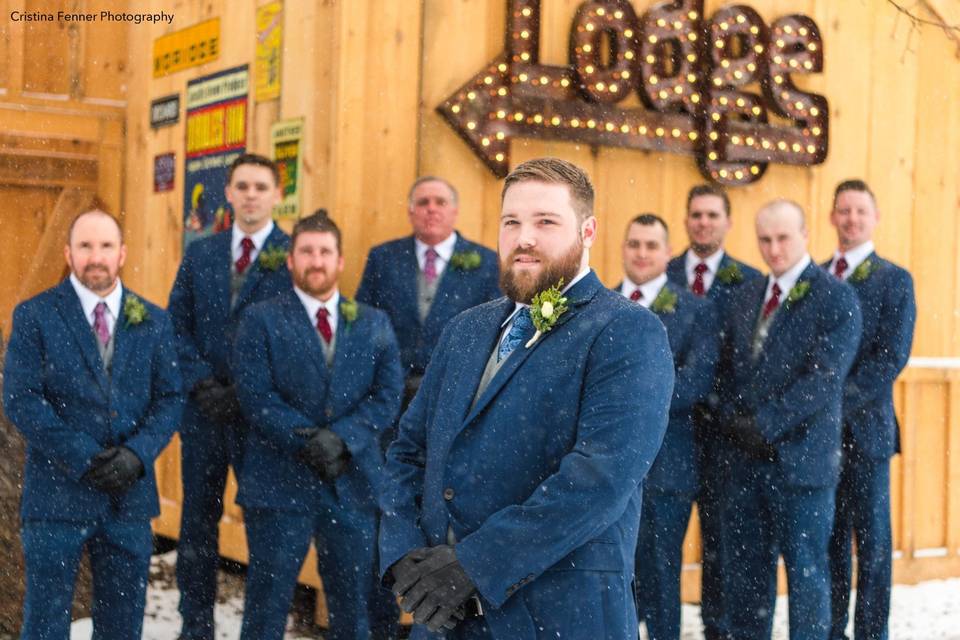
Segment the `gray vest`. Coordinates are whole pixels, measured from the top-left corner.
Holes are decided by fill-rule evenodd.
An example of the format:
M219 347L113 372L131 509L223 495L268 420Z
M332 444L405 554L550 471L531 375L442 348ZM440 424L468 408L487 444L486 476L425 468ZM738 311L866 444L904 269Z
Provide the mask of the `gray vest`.
M329 344L325 341L317 330L317 337L320 343L324 356L325 362L328 368L332 367L336 348L337 337L334 331Z
M231 263L231 270L230 295L230 307L232 311L235 308L239 294L241 290L252 265L248 266L243 274L238 274L234 263Z
M419 318L421 323L425 322L436 294L437 289L442 273L438 276L431 285L427 283L422 270L417 270L417 276L418 308Z
M495 376L506 361L507 357L498 362L497 357L500 345L505 335L502 331L500 337L496 343L488 359L479 384L472 402L470 410L472 411L479 399ZM523 343L516 348L518 349L523 348Z
M115 325L114 331L111 335L106 345L101 344L94 331L95 341L104 366L104 370L109 379L111 372L112 360L114 353L116 327Z
M751 356L754 361L759 357L773 321L782 306L783 302L768 316L765 319L761 310L755 330L751 347Z

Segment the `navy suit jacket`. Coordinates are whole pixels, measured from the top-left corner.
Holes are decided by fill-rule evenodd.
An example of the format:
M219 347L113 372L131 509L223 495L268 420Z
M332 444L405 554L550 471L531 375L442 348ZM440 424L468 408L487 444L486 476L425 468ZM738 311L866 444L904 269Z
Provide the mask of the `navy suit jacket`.
M745 284L762 276L760 271L744 263L733 258L725 251L717 270L721 270L731 265L736 265L742 274L742 280L726 283L715 277L705 297L713 302L718 320L723 323L727 315L727 311L733 294ZM689 289L685 268L685 252L670 260L667 270L668 280L684 288Z
M231 266L233 262L231 250L231 229L192 242L188 247L170 294L168 309L173 321L177 339L177 347L184 378L184 388L189 391L201 380L213 376L223 381L230 379L230 357L236 327L243 310L251 304L274 297L292 286L285 261L276 270L267 270L259 261L259 256L271 248L289 249L289 237L276 225L267 238L257 259L248 267L245 280L234 309L230 307Z
M72 284L67 280L16 306L5 365L4 406L7 415L26 439L27 450L21 512L23 520L93 521L113 510L123 518L142 519L160 514L153 463L174 432L181 417L183 397L171 323L166 312L139 297L149 316L139 324L127 326L123 312L116 322L111 376L107 377L96 343L96 338ZM140 457L145 475L127 492L114 498L81 482L93 456L107 448L122 444ZM124 287L121 306L135 294Z
M826 487L836 484L839 477L843 383L853 361L860 339L862 323L857 297L852 288L826 273L812 262L801 274L797 283L808 282L807 294L794 302L788 302L789 293L783 295L781 305L773 319L761 353L755 362L751 356L752 342L766 291L767 278L760 278L746 284L731 298L718 376L722 386L722 419L727 421L738 411L755 415L761 437L776 448L778 470L782 481L791 486Z
M603 287L592 271L566 292L569 308L532 347L517 346L472 407L486 362L499 340L502 324L514 310L514 302L504 297L459 314L446 328L417 395L400 421L398 438L388 448L380 539L382 574L413 548L446 544L448 527L457 535L456 555L487 606L485 618L496 638L577 637L636 638L637 624L631 583L641 504L641 484L656 455L666 429L674 374L665 329L652 313ZM537 621L546 621L539 633Z
M912 277L906 270L872 253L868 258L873 266L868 277L864 281L846 280L857 293L863 318L863 332L859 348L845 383L843 395L843 420L854 450L861 455L874 459L886 459L899 452L899 431L893 403L893 383L908 361L910 353L916 316L916 307ZM829 261L822 265L829 268Z
M413 235L376 246L370 251L357 293L357 300L383 310L389 317L397 336L405 376L423 375L435 346L445 325L456 315L469 308L499 297L497 255L485 247L467 240L458 233L454 253L477 251L481 258L481 266L470 270L457 269L448 264L441 275L434 300L425 321L421 323L418 312L417 273L419 269L415 249L415 241Z
M656 492L691 496L696 493L699 481L699 466L697 462L697 432L691 414L694 404L704 400L713 387L715 370L719 351L719 336L716 330L717 321L713 304L709 299L696 297L684 287L669 281L663 287L677 296L677 301L673 310L654 311L666 328L675 368L675 381L669 423L661 449L645 481L645 488ZM622 283L614 288L618 293Z
M339 503L358 508L374 509L384 461L378 435L393 424L400 409L403 382L396 340L385 313L358 303L356 319L349 323L341 312L337 327L334 359L331 369L326 365L319 336L292 287L275 299L252 306L240 322L235 345L234 374L239 398L251 429L246 442L243 468L239 473L238 503L243 506L306 512L314 511L328 490L311 468L296 457L306 440L294 432L299 428L328 427L343 439L353 458L346 472L335 481Z

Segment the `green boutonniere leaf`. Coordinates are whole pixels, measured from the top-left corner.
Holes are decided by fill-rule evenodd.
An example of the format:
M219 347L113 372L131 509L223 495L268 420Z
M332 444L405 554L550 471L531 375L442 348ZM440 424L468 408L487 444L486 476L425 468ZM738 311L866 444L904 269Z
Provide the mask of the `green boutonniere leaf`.
M286 263L287 250L280 246L271 246L263 248L258 257L258 262L262 269L269 271L275 271Z
M526 343L526 348L530 348L542 335L548 332L553 328L560 316L568 310L566 297L562 296L561 291L563 284L562 277L557 285L536 294L532 300L530 310L532 321L536 330L535 335Z
M482 260L479 252L471 250L467 251L454 253L450 261L450 265L455 269L462 271L469 271L474 270L480 267Z
M854 270L849 279L851 282L860 283L866 281L870 276L875 271L880 267L868 258L859 264L855 270Z
M339 306L340 315L344 319L348 326L354 322L358 315L358 306L356 301L346 298L341 298Z
M796 283L790 292L787 298L786 303L788 307L794 305L807 295L811 286L809 281L801 281Z
M717 272L717 279L721 282L728 285L740 283L744 280L744 276L740 268L739 264L735 262L732 262Z
M123 313L126 327L136 326L149 319L149 313L146 307L140 299L134 295L128 294L126 297L123 308Z
M678 300L677 294L670 290L665 285L660 291L651 305L651 309L657 313L674 313L676 309L676 304Z

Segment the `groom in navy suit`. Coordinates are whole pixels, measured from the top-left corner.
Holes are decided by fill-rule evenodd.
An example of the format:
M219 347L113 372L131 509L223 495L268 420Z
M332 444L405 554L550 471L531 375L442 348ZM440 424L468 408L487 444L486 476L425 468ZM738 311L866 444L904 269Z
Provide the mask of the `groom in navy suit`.
M458 212L458 194L450 183L440 177L424 176L415 181L408 195L408 214L413 230L412 235L371 248L357 293L357 300L386 311L398 338L405 379L405 406L412 398L420 384L431 355L445 325L461 311L499 297L496 253L465 238L454 229Z
M792 640L827 640L830 624L828 543L833 522L834 495L840 471L842 390L860 339L861 315L855 292L812 263L807 252L807 236L802 209L792 201L778 200L764 206L757 215L756 228L760 251L771 275L744 285L732 299L724 337L718 375L722 385L722 426L732 450L725 510L728 569L727 581L729 609L730 635L739 640L762 640L770 637L776 591L777 559L782 554L787 573L790 631Z
M855 640L886 640L890 601L892 549L889 460L899 449L899 432L893 405L893 383L909 359L916 314L913 282L909 272L875 254L872 236L880 215L873 195L866 182L851 179L837 185L830 221L837 230L838 248L830 262L823 264L834 276L849 283L857 293L863 317L863 330L860 346L843 390L843 458L830 551L832 608L831 640L844 640L848 617L851 581L851 538L857 540L857 595L853 629Z
M123 286L118 275L127 254L118 222L109 214L93 209L73 220L64 254L72 274L61 284L19 304L15 312L4 372L4 410L28 442L21 508L21 531L26 569L26 593L21 638L68 638L75 579L83 550L89 554L93 577L92 630L95 638L140 640L152 541L150 519L160 513L153 464L179 423L183 402L172 328L166 313Z
M746 283L760 276L760 272L731 256L724 248L725 239L732 226L732 214L728 195L723 188L713 184L699 184L690 189L687 196L685 227L689 241L689 249L669 262L667 273L670 281L713 303L718 322L710 330L720 339L731 297ZM694 419L699 445L699 484L697 502L702 547L701 560L701 612L706 640L725 640L727 636L727 608L722 599L724 593L723 578L728 564L723 557L722 488L729 468L715 415L708 407L716 404L716 383L708 403L698 403Z
M239 155L229 170L225 192L235 217L232 228L189 244L169 298L169 309L176 333L178 354L189 396L180 430L183 498L176 575L181 597L179 608L183 619L182 640L214 640L214 608L219 557L219 521L223 512L223 497L229 465L238 469L245 427L230 372L230 353L237 324L243 310L252 304L275 296L291 286L286 264L288 236L272 222L272 210L281 198L278 172L272 160L256 154Z
M517 640L558 637L636 639L637 621L632 584L643 480L659 449L666 428L674 374L666 331L653 314L604 287L589 266L589 250L596 238L592 185L583 170L560 159L544 158L521 163L507 178L503 190L499 241L501 285L507 296L459 314L444 330L419 392L401 419L398 436L387 452L380 544L380 571L414 617L416 639L447 628L447 638L490 638Z
M248 640L281 640L300 567L314 539L329 612L328 640L395 638L399 612L389 591L381 586L376 569L377 508L383 461L378 435L396 421L403 385L397 343L385 313L341 297L337 282L343 267L338 226L322 212L297 222L287 263L295 284L277 298L251 307L241 322L236 339L234 365L239 397L251 428L239 480L238 503L243 506L250 555L241 639Z
M669 423L663 444L644 485L641 525L636 556L636 589L639 615L644 620L650 640L680 640L680 586L683 542L699 483L698 444L692 414L695 403L702 402L712 388L719 343L712 302L691 293L684 287L668 281L665 271L671 256L666 221L650 213L637 216L629 224L623 246L624 281L617 287L621 294L656 313L666 328L674 361L676 376Z

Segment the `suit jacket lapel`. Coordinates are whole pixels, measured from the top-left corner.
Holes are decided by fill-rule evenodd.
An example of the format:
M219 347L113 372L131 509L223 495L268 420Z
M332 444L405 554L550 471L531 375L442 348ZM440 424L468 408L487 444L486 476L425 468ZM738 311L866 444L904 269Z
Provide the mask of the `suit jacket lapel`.
M247 274L239 293L238 294L236 303L233 309L234 312L242 308L262 278L266 275L266 271L260 264L259 257L265 252L280 246L280 231L279 227L275 225L258 254L257 259L248 268Z
M212 254L208 258L209 268L194 274L194 278L199 280L209 278L208 285L211 289L201 288L200 290L212 290L210 304L221 308L214 309L214 317L221 318L227 317L230 311L231 282L233 258L231 250L232 232L228 230L214 236L214 245Z
M123 311L127 299L130 294L126 288L124 288L122 297L119 317L117 318L113 336L114 340L114 350L111 368L111 377L118 378L122 375L122 370L129 356L130 351L134 348L132 342L134 337L131 333L134 327L127 327Z
M524 343L518 346L502 365L464 421L463 426L470 423L489 403L493 398L533 352L537 348L545 341L550 339L560 331L561 327L580 311L585 304L590 301L602 285L592 271L573 287L565 295L568 299L568 311L560 316L551 330L542 336L532 345L528 349ZM484 354L487 358L491 355L489 350ZM499 336L499 325L496 332ZM485 368L481 365L481 371Z
M422 326L419 315L418 302L418 287L417 280L419 269L416 253L414 236L410 235L401 247L401 251L396 266L396 278L390 281L399 283L392 295L398 296L399 316L409 318L419 326Z
M57 306L60 314L72 333L85 361L104 392L109 392L109 383L105 374L103 362L96 344L96 338L84 314L80 301L69 280L65 280L60 286Z
M793 315L798 312L798 308L805 303L806 299L809 295L809 292L802 298L793 303L788 303L790 291L784 292L780 306L771 323L766 341L770 341L783 330L782 328L785 323L789 322ZM794 288L802 282L809 282L811 286L815 286L814 277L821 268L812 262L811 262L800 275L794 285Z
M686 252L683 254L679 255L668 263L667 271L668 277L670 280L686 289L688 288L685 267L685 258Z
M455 269L449 262L440 277L433 302L423 325L426 326L437 320L437 315L444 306L447 298L451 296L462 283L464 274L460 270ZM466 241L458 234L454 249L454 254L470 249ZM420 267L416 265L417 269Z
M317 331L310 321L302 303L294 291L291 289L283 294L281 301L285 311L287 324L294 333L302 349L301 353L308 354L316 368L320 377L325 383L329 377L326 361ZM340 331L338 326L338 341L340 337ZM336 351L340 351L339 346Z

